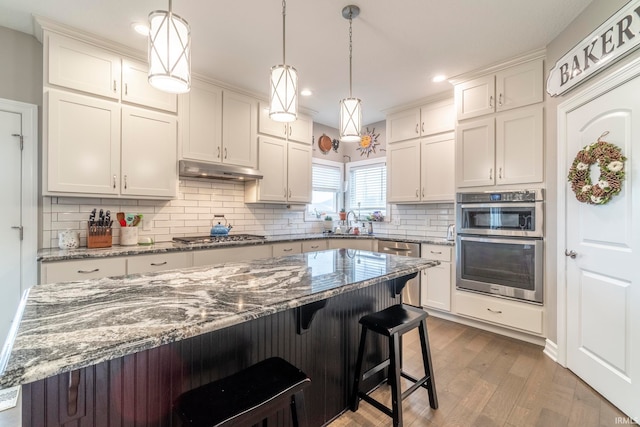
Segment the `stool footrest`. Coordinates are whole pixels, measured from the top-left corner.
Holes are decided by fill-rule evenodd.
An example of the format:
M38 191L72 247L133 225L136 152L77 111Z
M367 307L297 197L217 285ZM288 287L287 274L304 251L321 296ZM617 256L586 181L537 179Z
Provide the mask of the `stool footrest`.
M407 390L403 392L401 396L402 400L403 400L421 386L428 389L425 384L430 380L430 376L426 376L418 380L412 376L401 371L401 376L413 382L414 384L410 386Z
M363 374L362 379L363 381L379 372L390 365L390 360L388 359L370 369Z
M378 401L371 397L365 393L359 391L358 395L361 399L367 402L381 411L392 418L393 414L392 410Z

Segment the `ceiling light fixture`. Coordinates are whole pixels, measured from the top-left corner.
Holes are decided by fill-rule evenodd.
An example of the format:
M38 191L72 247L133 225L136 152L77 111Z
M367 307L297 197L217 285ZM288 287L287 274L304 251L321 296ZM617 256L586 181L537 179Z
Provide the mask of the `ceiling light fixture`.
M301 96L309 96L313 95L313 92L309 89L302 89L300 93Z
M350 5L342 8L342 16L349 21L349 97L340 101L340 140L346 142L355 142L360 141L360 134L362 117L361 100L357 98L352 97L352 19L358 16L360 12L359 6Z
M154 11L149 14L149 37L148 52L149 68L148 81L154 87L165 92L176 93L184 93L190 91L191 79L191 39L190 28L186 20L172 13L172 0L169 0L169 11Z
M432 81L435 83L437 83L442 82L446 80L446 76L444 75L437 75L433 77Z
M147 37L149 36L149 28L147 24L145 23L135 22L131 24L131 25L134 31L139 34L144 36Z
M271 68L270 83L270 110L269 115L272 120L279 122L292 122L297 119L298 101L297 97L298 85L298 77L296 69L290 66L286 65L285 48L285 28L286 6L286 0L282 1L282 46L283 60L281 65L276 65Z

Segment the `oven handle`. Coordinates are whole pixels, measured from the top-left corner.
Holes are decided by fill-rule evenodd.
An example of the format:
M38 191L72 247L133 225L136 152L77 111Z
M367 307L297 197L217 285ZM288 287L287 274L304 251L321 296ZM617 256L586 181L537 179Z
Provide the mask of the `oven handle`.
M499 208L506 207L525 208L538 207L535 205L540 204L540 205L544 202L540 201L536 201L534 202L506 202L484 203L469 203L459 204L458 207L460 210L472 208Z
M492 236L488 237L467 235L462 234L458 234L458 243L465 241L469 241L489 243L520 244L518 245L527 244L536 244L542 241L542 238L538 237L525 237L527 238L519 237L515 238L511 237L504 237Z

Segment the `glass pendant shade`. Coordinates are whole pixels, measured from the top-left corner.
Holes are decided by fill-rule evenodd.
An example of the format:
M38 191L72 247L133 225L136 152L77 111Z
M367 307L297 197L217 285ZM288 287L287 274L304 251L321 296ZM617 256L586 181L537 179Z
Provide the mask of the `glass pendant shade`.
M191 42L190 27L186 21L170 11L154 11L149 14L149 39L148 50L149 70L148 81L154 87L165 92L176 93L184 93L190 91L191 79L191 57L190 52Z
M270 87L270 110L269 115L272 120L279 122L292 122L297 119L298 101L298 75L296 69L287 65L278 65L271 68Z
M356 142L360 141L360 135L362 116L361 100L357 98L346 98L340 101L340 140L344 142Z

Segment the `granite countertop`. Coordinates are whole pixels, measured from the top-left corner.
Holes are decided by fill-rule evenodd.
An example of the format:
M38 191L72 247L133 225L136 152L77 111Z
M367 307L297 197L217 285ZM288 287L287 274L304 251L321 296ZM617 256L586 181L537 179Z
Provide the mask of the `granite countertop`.
M435 261L363 251L337 249L247 262L221 264L212 266L73 282L34 286L24 294L11 331L0 356L0 388L23 384L216 330L410 274L440 264Z
M427 237L414 235L376 234L372 235L334 234L314 233L316 234L294 234L265 236L264 240L241 241L217 243L191 244L168 242L162 242L146 246L141 245L133 246L123 246L115 245L109 248L91 249L83 247L76 249L64 250L56 248L38 250L37 261L48 262L77 259L96 258L164 253L230 247L246 245L257 245L284 242L323 239L372 239L414 243L424 243L451 246L455 243L442 238Z

